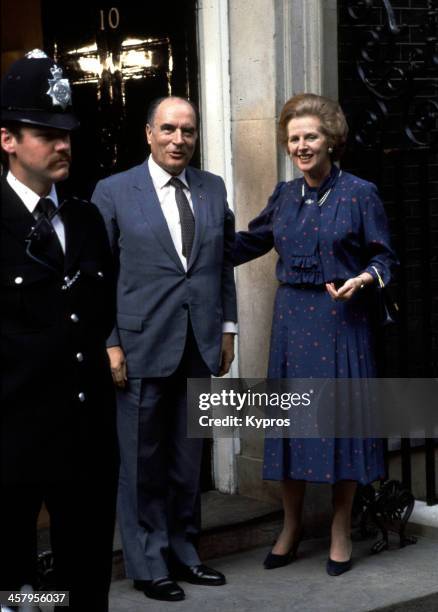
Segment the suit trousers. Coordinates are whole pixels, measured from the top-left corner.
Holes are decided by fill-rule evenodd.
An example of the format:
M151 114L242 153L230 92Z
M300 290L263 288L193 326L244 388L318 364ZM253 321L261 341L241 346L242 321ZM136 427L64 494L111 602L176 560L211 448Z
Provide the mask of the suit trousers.
M122 538L126 573L129 578L140 580L158 579L169 574L169 563L174 559L188 565L196 565L200 562L195 543L200 531L200 495L199 486L203 439L187 438L187 377L204 378L210 376L210 371L201 357L189 322L185 349L177 370L168 377L141 379L129 378L126 389L118 393L118 429L121 458L118 505L118 520Z
M0 590L18 590L27 583L36 589L40 588L37 572L37 517L44 501L50 516L50 537L54 563L53 589L70 591L70 607L61 609L80 611L87 609L99 612L107 612L112 565L112 545L114 529L116 492L116 479L103 476L99 482L83 481L48 484L13 484L1 486L0 523Z

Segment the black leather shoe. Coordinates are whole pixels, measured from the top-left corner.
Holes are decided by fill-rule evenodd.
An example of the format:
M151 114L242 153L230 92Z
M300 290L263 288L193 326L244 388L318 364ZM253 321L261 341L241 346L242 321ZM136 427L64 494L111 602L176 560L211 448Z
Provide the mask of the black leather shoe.
M185 599L185 594L182 588L175 582L169 578L165 577L157 580L150 581L134 580L134 588L143 591L146 596L153 599L165 601L179 601Z
M174 577L179 580L182 580L194 584L210 586L219 586L225 584L226 580L224 575L218 571L201 564L193 566L187 566L179 563L175 569Z
M350 570L352 566L352 561L351 557L347 561L341 562L332 560L329 556L327 561L326 568L328 575L333 576L338 576Z
M276 554L269 552L264 561L264 565L265 569L274 569L282 567L287 565L296 559L298 547L301 539L301 535L288 553L282 555Z

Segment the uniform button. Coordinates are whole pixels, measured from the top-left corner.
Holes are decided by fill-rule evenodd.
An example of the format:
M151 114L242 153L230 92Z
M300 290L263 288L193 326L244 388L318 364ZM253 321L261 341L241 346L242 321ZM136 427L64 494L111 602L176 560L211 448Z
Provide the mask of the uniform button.
M14 279L14 283L18 285L22 284L23 280L23 278L19 276Z
M102 271L98 271L97 274L101 279L102 277L103 279L104 275Z
M69 282L70 278L69 280L69 276L65 276L64 278L64 282Z
M82 392L81 391L78 395L78 398L80 402L84 402L86 398L85 399L85 394Z
M71 321L75 323L79 322L79 318L77 314L73 313L70 316Z
M78 362L82 362L84 359L83 353L79 352L76 355L76 359Z

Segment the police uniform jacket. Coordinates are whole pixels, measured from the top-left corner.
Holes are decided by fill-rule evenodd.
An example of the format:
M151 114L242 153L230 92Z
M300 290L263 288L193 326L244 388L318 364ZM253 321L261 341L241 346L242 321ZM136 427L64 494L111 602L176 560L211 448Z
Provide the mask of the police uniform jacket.
M97 209L90 203L74 199L65 201L60 212L65 227L66 243L64 270L57 270L46 261L44 251L34 239L26 240L35 225L35 219L6 181L2 178L1 246L2 250L2 301L1 358L2 362L1 455L1 478L3 483L53 482L102 476L112 471L116 460L115 407L113 386L104 342L114 324L114 282L110 251L103 222Z

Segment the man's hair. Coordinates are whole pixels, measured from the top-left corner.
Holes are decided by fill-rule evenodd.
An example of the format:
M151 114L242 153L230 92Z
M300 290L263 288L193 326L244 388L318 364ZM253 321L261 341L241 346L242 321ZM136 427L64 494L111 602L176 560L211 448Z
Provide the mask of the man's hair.
M181 100L185 102L191 106L195 115L196 123L197 128L199 124L199 112L197 106L190 100L183 97L177 96L163 96L155 99L150 103L147 110L146 123L152 127L158 107L163 101L170 99Z
M22 132L23 124L17 121L2 121L1 126L8 130L8 131L14 135L14 137L18 139L18 140L22 138Z
M23 126L20 122L12 121L2 121L1 127L7 129L15 138L19 143L22 138L22 130ZM0 155L1 163L4 169L9 168L9 155L4 151L3 147L0 147Z
M294 96L287 101L283 107L279 121L279 138L282 145L287 147L288 138L287 127L291 119L300 117L311 116L316 117L320 120L321 130L326 137L330 146L333 148L332 160L339 160L345 148L348 135L348 126L343 112L339 104L334 100L314 94L308 93L302 93Z

